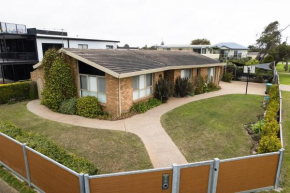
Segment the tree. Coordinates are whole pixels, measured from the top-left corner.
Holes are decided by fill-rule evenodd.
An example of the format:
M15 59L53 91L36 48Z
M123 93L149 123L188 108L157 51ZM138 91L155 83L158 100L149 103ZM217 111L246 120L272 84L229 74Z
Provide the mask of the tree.
M262 63L270 63L274 61L274 57L271 55L267 55L264 59Z
M130 48L130 47L127 43L126 45L125 43L124 48Z
M143 47L142 48L143 50L147 50L148 49L147 44Z
M261 62L262 61L266 55L267 53L268 55L269 50L273 49L280 44L281 38L281 34L278 28L279 26L279 22L277 21L273 21L275 22L270 23L264 30L261 35L256 41L257 42L257 46L260 50L258 55L257 56L257 60L259 57Z
M202 39L196 39L191 41L191 45L210 45L211 44L210 41L204 38Z
M249 45L248 48L249 48L248 52L258 52L261 50L259 48L254 45Z
M272 48L269 52L269 54L273 56L275 60L276 65L279 61L286 61L286 66L288 70L288 62L290 58L290 46L285 44L286 43L278 45L274 48Z

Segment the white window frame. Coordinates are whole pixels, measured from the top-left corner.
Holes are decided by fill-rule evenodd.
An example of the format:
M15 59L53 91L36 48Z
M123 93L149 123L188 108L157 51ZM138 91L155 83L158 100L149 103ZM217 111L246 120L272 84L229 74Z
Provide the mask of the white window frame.
M181 72L180 76L181 78L185 78L187 77L182 75L184 74L185 75L186 75L186 71L187 71L191 72L189 74L190 76L186 78L190 79L192 78L192 69L182 69ZM183 74L182 72L183 70L184 72Z
M103 76L92 75L86 74L79 74L79 84L80 92L80 96L83 97L82 95L82 91L85 91L89 93L96 93L98 99L99 99L98 95L100 94L98 93L104 94L107 102L107 97L106 92L107 91L103 92L98 91L98 82L98 78L102 78L105 79L105 77ZM96 77L96 89L97 91L91 91L90 88L90 84L89 77ZM87 91L86 89L82 89L81 82L81 76L86 76L87 84ZM107 103L105 102L100 102L103 103ZM90 94L89 96L91 96ZM93 96L95 96L94 94ZM106 85L106 82L105 83Z
M88 44L78 44L78 48L80 49L88 49ZM86 46L86 48L83 47ZM80 47L81 47L82 48L80 48Z
M215 73L215 67L211 67L209 68L208 69L208 80L207 81L208 83L211 82L211 77L213 77L213 79L212 79L214 83L215 81L215 75L216 71ZM209 74L209 70L210 72L212 68L213 70L213 76L210 76Z
M133 86L133 101L137 101L137 100L148 97L148 96L153 95L153 78L154 74L152 73L148 73L151 74L152 83L151 86L148 86L147 83L147 75L149 74L141 74L144 75L145 75L145 88L141 89L137 88L139 89L134 89L134 83L135 82L133 82L132 88ZM145 90L146 93L144 97L140 97L140 92L141 90ZM138 91L138 96L135 100L134 97L134 91ZM151 91L151 95L150 93L148 95L147 91L149 87ZM140 76L142 76L140 75L136 76L133 76L135 77L139 77L138 86L139 87ZM133 77L133 80L134 81L134 79Z
M112 45L106 45L106 49L114 49L114 46Z

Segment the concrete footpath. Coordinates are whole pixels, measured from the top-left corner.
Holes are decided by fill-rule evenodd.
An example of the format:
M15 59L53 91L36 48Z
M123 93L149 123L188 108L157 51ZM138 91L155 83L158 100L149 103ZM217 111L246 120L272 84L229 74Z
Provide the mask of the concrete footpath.
M11 187L4 181L0 178L0 193L18 193L18 191L17 191L13 188Z
M140 114L124 120L114 121L91 119L73 115L66 115L54 112L42 105L40 105L40 100L35 100L28 103L27 106L28 110L37 115L43 118L63 123L84 127L123 131L131 132L139 136L143 142L147 150L153 165L155 168L168 167L174 163L181 164L187 163L185 158L163 128L160 122L160 119L162 115L171 110L187 103L200 100L223 95L232 94L245 94L246 84L245 82L234 81L231 83L220 82L222 89L215 92L206 93L192 97L180 98L171 98L168 102L148 111L144 114ZM266 87L265 84L253 83L249 83L248 94L264 95Z

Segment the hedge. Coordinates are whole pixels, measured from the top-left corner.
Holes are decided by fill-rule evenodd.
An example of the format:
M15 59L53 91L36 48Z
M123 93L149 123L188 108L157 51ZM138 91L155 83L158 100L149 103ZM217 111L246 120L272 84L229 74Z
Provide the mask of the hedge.
M21 142L21 143L25 143L30 147L35 150L45 155L59 163L64 165L69 168L79 173L86 173L92 175L97 174L97 169L92 162L82 157L79 157L73 154L68 152L63 148L59 146L53 142L45 138L34 133L27 133L22 130L15 125L7 121L0 120L0 132L1 132Z
M76 114L80 116L91 118L95 118L100 115L103 115L102 107L100 104L100 103L96 97L92 96L85 96L87 97L82 97L77 99L76 104Z
M149 110L162 104L162 103L159 99L153 98L149 99L148 101L136 103L131 107L131 112L142 113L144 113Z
M279 105L279 89L278 85L274 85L270 87L269 96L269 102L266 109L265 121L265 125L262 127L261 132L261 139L259 143L258 152L259 153L265 153L277 151L281 148L281 142L279 138L277 137L280 129L279 124L277 120L278 119Z
M38 98L38 95L36 83L31 81L28 81L24 82L20 82L8 84L4 84L0 86L0 104L3 104L11 102L27 100L33 100Z

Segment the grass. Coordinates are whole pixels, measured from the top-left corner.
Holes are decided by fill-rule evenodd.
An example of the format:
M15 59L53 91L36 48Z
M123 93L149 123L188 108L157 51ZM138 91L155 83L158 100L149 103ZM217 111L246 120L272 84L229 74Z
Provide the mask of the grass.
M20 193L36 193L33 189L26 185L26 183L19 180L14 176L6 170L1 166L0 167L0 178L2 179L8 184ZM1 189L0 191L1 193Z
M285 62L284 64L280 63L278 63L278 65L276 67L277 70L279 75L280 84L286 85L290 85L290 74L289 70L287 73L284 69ZM289 66L290 68L290 63Z
M243 124L257 121L257 116L263 114L264 110L260 107L262 96L252 95L226 95L193 102L177 108L163 115L161 119L161 123L167 132L183 154L188 162L211 160L216 157L222 159L240 156L249 155L252 144L252 140L243 127Z
M26 106L27 102L21 102L16 104L6 105L0 105L0 118L12 122L27 132L35 132L52 140L63 147L67 150L79 156L82 156L94 162L98 169L100 174L110 173L135 170L148 169L153 167L143 143L139 137L133 134L127 132L96 129L80 127L51 121L38 117L27 110Z

